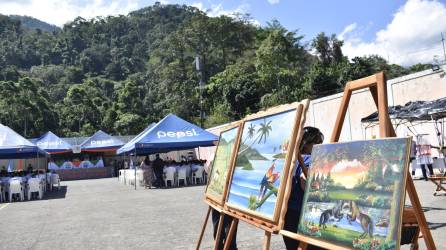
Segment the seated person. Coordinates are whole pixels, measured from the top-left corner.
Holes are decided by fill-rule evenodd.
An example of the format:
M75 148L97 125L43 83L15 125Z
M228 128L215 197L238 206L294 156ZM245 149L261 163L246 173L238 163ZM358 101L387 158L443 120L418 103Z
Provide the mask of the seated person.
M191 166L190 164L191 168L191 171L194 172L195 172L202 167L197 161L191 161Z
M50 160L48 163L48 169L51 170L55 170L59 169L58 165L51 159Z
M73 167L73 166L72 162L67 160L68 161L66 161L62 164L61 169L72 169Z
M81 168L91 168L95 166L87 159L86 159L82 161L80 165Z
M95 167L100 168L100 167L104 167L104 162L102 158L103 157L100 157L98 162L96 163Z

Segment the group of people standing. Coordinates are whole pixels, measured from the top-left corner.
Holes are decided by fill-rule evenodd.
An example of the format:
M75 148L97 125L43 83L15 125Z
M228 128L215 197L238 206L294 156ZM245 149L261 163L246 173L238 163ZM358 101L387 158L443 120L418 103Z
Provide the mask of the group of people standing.
M149 156L146 156L144 160L140 163L140 168L144 170L144 180L146 187L153 188L151 187L161 188L165 186L163 175L165 167L171 167L186 166L191 168L191 172L197 171L196 166L201 166L207 161L203 160L198 160L191 157L187 160L186 157L182 156L182 161L178 162L173 160L166 160L161 159L159 154L156 154L154 160L151 162Z

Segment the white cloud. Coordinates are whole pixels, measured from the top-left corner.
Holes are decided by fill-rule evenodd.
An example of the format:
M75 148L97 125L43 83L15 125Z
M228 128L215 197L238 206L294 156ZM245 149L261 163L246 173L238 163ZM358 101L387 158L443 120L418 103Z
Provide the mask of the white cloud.
M195 2L190 5L202 11L206 11L204 7L204 4L201 2Z
M251 19L250 22L251 24L257 27L261 27L261 25L260 21L259 21L255 19Z
M343 31L338 35L339 39L343 40L346 38L344 37L347 33L348 34L355 30L357 26L357 23L353 23L345 27Z
M207 12L208 15L212 17L221 16L221 15L232 16L237 13L247 13L249 9L249 4L242 4L238 6L234 9L230 10L223 9L222 3L217 5L212 5L211 8Z
M357 27L356 23L348 25L338 37L344 40L343 52L350 58L366 55L377 54L389 60L390 62L406 66L418 63L430 63L435 55L442 55L441 36L441 32L446 32L446 6L438 1L420 0L409 0L395 13L391 22L383 29L376 33L376 38L370 42L363 41L360 37L361 29Z
M244 14L248 13L250 6L249 4L242 4L238 6L234 9L230 9L228 10L223 8L222 4L214 5L211 6L211 9L206 10L199 7L203 7L201 3L196 3L195 7L199 8L201 10L206 12L208 16L213 17L217 17L223 15L227 16L234 17L238 14ZM248 20L251 24L255 26L260 27L261 25L259 21L251 17L250 16L250 20Z
M138 4L137 0L112 0L108 1L100 0L87 0L82 3L75 0L46 0L10 1L0 1L0 12L7 15L14 14L31 16L46 22L60 26L80 16L87 19L99 16L106 16L111 15L126 14L131 11L138 9ZM164 0L163 2L168 2Z
M356 159L352 160L354 161L342 160L335 165L331 170L331 172L335 173L344 171L348 168L362 168L364 167L361 162Z
M281 1L279 0L268 0L269 3L273 5L277 4Z

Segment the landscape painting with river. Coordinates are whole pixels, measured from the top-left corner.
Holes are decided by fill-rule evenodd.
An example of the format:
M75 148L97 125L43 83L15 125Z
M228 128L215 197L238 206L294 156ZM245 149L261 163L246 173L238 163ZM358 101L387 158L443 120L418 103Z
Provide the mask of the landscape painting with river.
M285 167L286 156L289 149L290 140L292 135L295 124L296 110L292 110L248 121L244 125L240 145L237 153L236 164L231 182L228 199L227 203L242 209L255 212L259 215L271 220L273 219L277 201L278 192Z
M311 166L304 196L301 218L299 222L299 232L303 234L346 247L358 249L398 249L399 238L407 169L408 165L408 148L410 144L410 139L404 138L388 139L317 145L313 149Z

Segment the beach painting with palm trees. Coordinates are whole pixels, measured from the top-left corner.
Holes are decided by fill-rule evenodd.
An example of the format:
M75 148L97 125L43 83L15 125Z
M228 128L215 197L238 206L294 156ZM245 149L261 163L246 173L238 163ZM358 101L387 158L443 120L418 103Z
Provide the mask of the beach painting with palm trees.
M228 171L231 166L232 154L234 149L237 142L237 137L239 129L239 126L221 132L218 145L216 151L214 159L212 163L212 167L206 192L206 196L216 202L222 205L224 198L225 188L227 183Z
M270 220L274 219L276 205L281 181L284 174L285 164L291 138L295 124L296 110L294 109L288 111L254 119L245 122L243 129L240 143L236 157L235 166L230 186L227 204L234 207L244 210Z
M356 249L398 249L402 212L404 202L406 177L408 170L408 154L410 139L406 138L390 138L385 139L326 144L314 146L303 201L301 217L299 221L299 232L303 234L336 244L344 247Z

